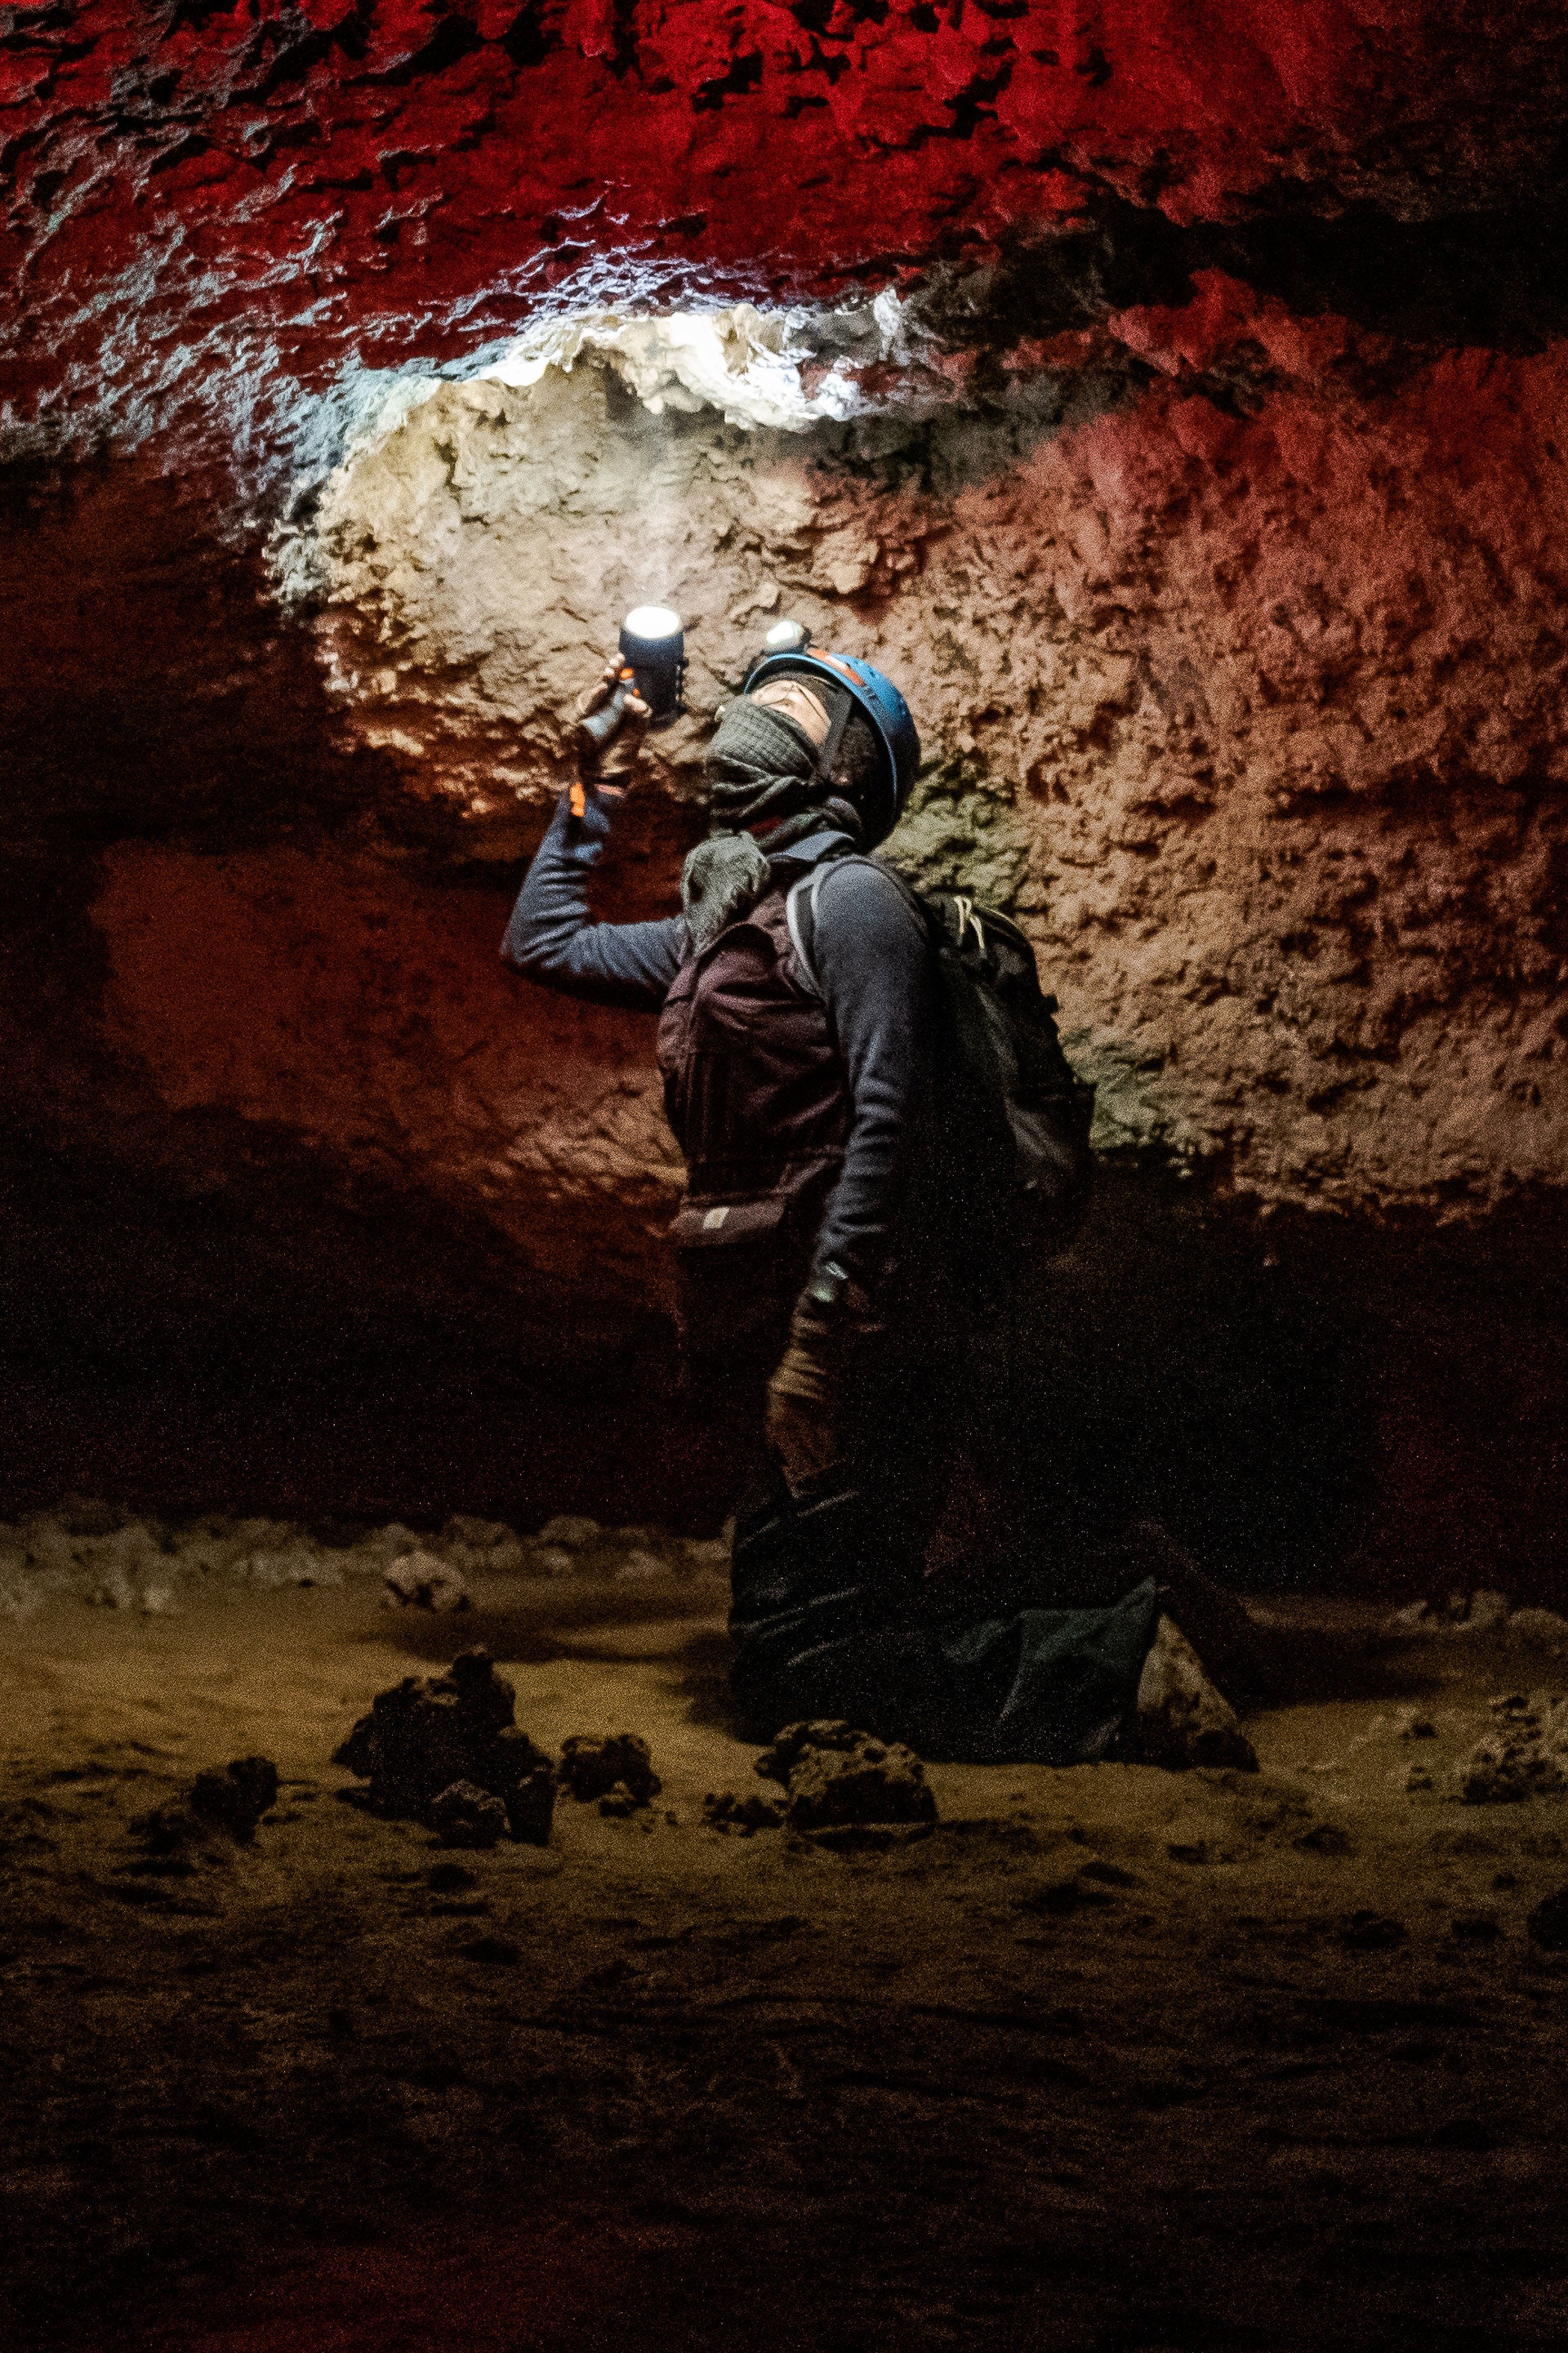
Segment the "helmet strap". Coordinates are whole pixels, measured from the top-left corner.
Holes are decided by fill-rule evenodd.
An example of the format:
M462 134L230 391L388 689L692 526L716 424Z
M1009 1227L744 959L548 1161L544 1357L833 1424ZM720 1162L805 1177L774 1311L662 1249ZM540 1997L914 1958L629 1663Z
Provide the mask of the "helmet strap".
M847 690L829 688L824 699L829 702L829 723L828 732L817 757L817 776L824 785L830 786L847 723L856 707L855 700ZM814 678L813 684L820 694L823 690L822 683Z

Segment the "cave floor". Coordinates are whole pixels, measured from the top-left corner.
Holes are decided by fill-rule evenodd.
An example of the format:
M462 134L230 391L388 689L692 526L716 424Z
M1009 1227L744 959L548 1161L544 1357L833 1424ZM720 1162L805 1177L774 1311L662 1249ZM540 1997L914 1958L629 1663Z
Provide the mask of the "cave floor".
M384 1613L373 1588L221 1596L165 1619L58 1605L4 1634L4 2028L6 2344L209 2353L663 2347L1254 2348L1547 2347L1568 2336L1568 2210L1561 2186L1568 1964L1531 1946L1524 1916L1564 1881L1568 1800L1467 1807L1444 1788L1497 1693L1552 1681L1552 1662L1457 1641L1413 1646L1370 1689L1256 1718L1259 1774L931 1767L942 1820L929 1839L886 1852L827 1852L780 1831L730 1837L701 1826L705 1791L755 1788L751 1751L726 1728L721 1625L689 1591L587 1594L495 1583L458 1619ZM666 1785L651 1816L626 1822L563 1799L553 1845L461 1856L474 1885L437 1892L433 1837L340 1800L358 1785L325 1760L375 1690L481 1640L517 1683L519 1723L551 1746L573 1731L641 1730ZM276 1757L287 1786L255 1842L174 1879L137 1875L128 1823L207 1764L257 1749ZM1400 1736L1413 1704L1432 1716L1433 1738ZM1432 1767L1432 1792L1405 1793L1412 1761Z

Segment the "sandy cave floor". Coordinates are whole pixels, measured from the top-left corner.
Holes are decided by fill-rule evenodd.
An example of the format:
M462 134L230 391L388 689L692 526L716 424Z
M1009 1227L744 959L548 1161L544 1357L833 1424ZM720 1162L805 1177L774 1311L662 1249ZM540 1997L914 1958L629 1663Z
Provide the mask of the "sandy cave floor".
M714 1582L583 1588L491 1578L462 1617L384 1611L375 1587L213 1593L152 1618L58 1600L0 1634L5 1731L0 1961L6 2344L213 2353L649 2347L1255 2348L1557 2347L1568 2333L1568 2205L1562 2194L1568 1964L1531 1946L1526 1914L1567 1880L1568 1799L1471 1807L1450 1794L1453 1760L1488 1726L1490 1696L1553 1680L1553 1663L1474 1637L1413 1644L1365 1692L1255 1718L1260 1773L931 1767L942 1820L929 1839L889 1852L826 1852L779 1831L740 1839L701 1826L706 1791L760 1788L727 1719ZM563 1798L552 1845L458 1856L472 1887L432 1887L433 1836L339 1800L358 1785L326 1759L376 1689L482 1640L517 1683L519 1723L552 1747L572 1731L642 1731L666 1786L649 1817L620 1821ZM258 1749L277 1758L287 1786L255 1842L177 1880L135 1875L128 1822L208 1764ZM1414 1705L1432 1717L1434 1738L1400 1737ZM1436 1787L1406 1794L1416 1757Z

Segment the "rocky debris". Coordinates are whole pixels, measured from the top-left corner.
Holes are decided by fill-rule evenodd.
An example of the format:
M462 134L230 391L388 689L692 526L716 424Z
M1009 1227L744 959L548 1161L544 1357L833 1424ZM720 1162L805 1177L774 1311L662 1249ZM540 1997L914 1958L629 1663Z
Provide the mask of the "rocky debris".
M1241 1731L1236 1713L1207 1675L1195 1651L1173 1620L1162 1615L1140 1679L1132 1738L1133 1751L1138 1760L1177 1769L1194 1767L1258 1770L1257 1755Z
M885 1742L841 1720L795 1724L784 1728L757 1760L756 1772L784 1785L784 1818L792 1831L815 1833L901 1825L928 1829L938 1820L935 1798L925 1780L923 1761L904 1744Z
M239 1842L249 1842L259 1821L276 1802L279 1783L278 1768L270 1759L258 1755L232 1760L225 1769L203 1771L193 1786L189 1802L193 1812L203 1821L226 1831Z
M1397 1736L1401 1740L1410 1742L1426 1740L1436 1737L1436 1727L1430 1716L1418 1710L1411 1710L1400 1720L1397 1726Z
M1555 1794L1568 1788L1568 1700L1543 1690L1530 1694L1502 1694L1489 1704L1497 1727L1479 1740L1456 1768L1459 1795L1467 1803L1517 1803L1537 1794Z
M459 1575L509 1576L523 1573L528 1564L528 1554L522 1540L508 1525L455 1514L444 1524L438 1542L441 1557Z
M1457 1635L1500 1637L1510 1641L1552 1648L1568 1646L1568 1618L1552 1610L1532 1607L1516 1608L1510 1596L1501 1589L1482 1588L1467 1590L1460 1588L1411 1603L1394 1614L1389 1622L1390 1631L1425 1636Z
M668 1578L679 1581L725 1575L729 1563L728 1538L703 1540L679 1538L662 1529L647 1525L610 1527L581 1515L557 1515L527 1542L526 1563L528 1573L595 1581L638 1583Z
M514 1837L540 1844L548 1842L555 1793L552 1761L515 1724L515 1694L510 1683L496 1674L488 1651L479 1647L459 1654L446 1676L411 1677L376 1696L370 1714L358 1721L333 1758L368 1783L374 1810L394 1817L416 1816L437 1828L435 1802L458 1785L470 1786L499 1801Z
M1554 1951L1568 1950L1568 1887L1543 1899L1528 1915L1527 1928L1531 1940L1544 1950Z
M1568 1618L1553 1610L1534 1607L1514 1609L1506 1621L1505 1631L1510 1641L1555 1647L1568 1646Z
M58 1507L0 1527L0 1613L21 1620L54 1598L149 1615L167 1614L195 1596L237 1587L267 1591L339 1587L363 1577L381 1583L386 1606L446 1612L471 1606L468 1580L479 1577L571 1577L587 1582L650 1582L723 1577L729 1562L728 1540L686 1540L653 1525L606 1526L586 1517L558 1516L536 1535L523 1536L503 1523L455 1514L434 1537L396 1523L351 1535L319 1535L292 1522L212 1515L180 1525L140 1518L96 1499L68 1496Z
M176 1857L186 1844L205 1837L205 1827L186 1807L176 1802L160 1806L132 1819L130 1824L131 1834L151 1857L170 1858Z
M460 1957L469 1961L488 1966L510 1967L518 1964L521 1957L520 1947L512 1940L492 1935L486 1935L465 1942L458 1947Z
M509 1828L508 1808L503 1799L468 1780L457 1781L432 1799L428 1810L429 1822L446 1847L487 1849L494 1846Z
M428 1551L415 1551L398 1559L384 1573L384 1606L399 1608L411 1606L444 1614L468 1609L470 1598L461 1573Z
M703 1802L704 1826L727 1833L751 1837L758 1830L778 1828L784 1820L783 1807L757 1793L742 1797L733 1792L706 1794Z
M1501 1924L1495 1914L1482 1911L1456 1914L1450 1923L1449 1935L1458 1941L1482 1944L1498 1942L1502 1935Z
M625 1732L606 1736L572 1736L563 1743L559 1769L561 1781L579 1802L600 1799L602 1811L632 1810L648 1804L662 1788L662 1781L653 1770L648 1745L641 1737Z
M1115 1899L1104 1885L1096 1884L1088 1868L1080 1867L1047 1881L1019 1899L1017 1909L1026 1915L1063 1918L1079 1910L1103 1908L1111 1905Z
M471 1891L478 1883L474 1873L460 1863L446 1862L432 1866L426 1875L426 1883L432 1893L439 1894L453 1894Z
M209 1768L198 1774L186 1798L153 1809L132 1821L131 1831L150 1857L174 1857L187 1845L203 1841L216 1831L243 1845L252 1843L258 1824L276 1803L280 1781L276 1765L265 1757L250 1756L234 1759L224 1768Z
M592 1548L601 1541L604 1532L599 1523L584 1515L558 1514L539 1530L538 1540L539 1544L558 1546L570 1552Z
M547 1757L541 1761L525 1762L522 1751L525 1746L533 1760L542 1757L526 1735L511 1726L498 1736L495 1748L500 1759L504 1799L512 1836L519 1841L545 1847L550 1841L557 1788L556 1770Z

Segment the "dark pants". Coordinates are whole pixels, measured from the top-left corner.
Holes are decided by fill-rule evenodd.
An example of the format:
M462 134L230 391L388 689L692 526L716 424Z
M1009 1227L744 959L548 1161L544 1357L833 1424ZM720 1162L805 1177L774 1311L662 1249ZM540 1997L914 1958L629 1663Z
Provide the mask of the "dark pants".
M960 1462L973 1451L988 1406L973 1330L952 1297L935 1282L923 1293L893 1300L885 1326L859 1352L846 1400L847 1447L837 1473L806 1499L793 1499L760 1440L766 1377L783 1348L785 1330L751 1325L745 1345L714 1364L711 1391L749 1466L737 1514L732 1561L732 1685L750 1730L763 1738L788 1721L836 1717L944 1758L1063 1764L1110 1754L1131 1711L1160 1607L1157 1582L1101 1568L1100 1607L1035 1607L1021 1590L1018 1563L980 1599L934 1587L927 1573L930 1547Z

